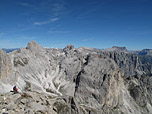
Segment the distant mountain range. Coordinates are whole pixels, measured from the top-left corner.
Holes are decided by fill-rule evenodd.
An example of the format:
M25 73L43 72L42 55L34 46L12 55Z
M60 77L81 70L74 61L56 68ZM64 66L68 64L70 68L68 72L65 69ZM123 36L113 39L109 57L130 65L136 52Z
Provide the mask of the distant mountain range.
M138 52L138 55L152 55L152 49L143 49L143 50Z
M138 55L152 55L152 49L145 49L137 51L131 51L133 50L129 51L128 51L126 47L122 47L114 46L111 48L104 49L102 50L109 51L116 51L127 52L131 52ZM7 53L8 53L12 52L16 50L20 50L20 48L9 48L11 49L2 48L2 50L3 50ZM99 49L95 49L94 47L94 50L101 50Z
M124 47L119 47L115 46L111 48L105 49L97 49L85 47L76 48L72 45L68 45L63 49L54 49L56 48L47 49L38 44L34 40L28 43L26 48L22 48L18 51L14 51L19 49L10 49L6 51L8 52L13 51L12 53L7 53L0 49L0 114L3 113L2 110L9 114L23 114L27 113L36 114L101 114L152 114L152 62L151 49L146 49L139 51L129 51ZM16 94L10 93L14 85L16 85L21 94Z
M126 48L127 47L122 47L114 46L111 48L103 49L106 51L112 51L110 52L114 51L125 52L139 55L152 55L152 49L145 49L137 51L131 50L128 51Z
M7 53L9 53L16 50L19 50L21 48L13 48L9 49L3 48L1 49L3 50Z

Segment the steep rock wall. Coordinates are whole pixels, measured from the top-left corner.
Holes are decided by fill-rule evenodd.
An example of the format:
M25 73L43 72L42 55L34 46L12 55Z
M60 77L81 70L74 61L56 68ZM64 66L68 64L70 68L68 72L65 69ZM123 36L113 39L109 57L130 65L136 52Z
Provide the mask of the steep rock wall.
M54 109L53 113L57 112L63 114L69 113L70 114L102 114L100 113L109 114L148 114L152 113L152 99L151 101L152 88L151 81L152 83L151 74L151 56L139 56L128 52L116 51L103 51L95 49L82 47L77 49L70 45L63 49L46 49L41 46L33 41L28 43L27 47L14 52L7 54L9 55L3 53L2 61L4 61L4 58L10 59L8 63L12 69L12 72L9 73L16 78L16 84L22 92L30 92L30 94L37 92L42 94L37 94L40 96L44 94L54 97L50 99L54 104L57 100L56 106L60 106L60 103L64 104L68 107L68 111L66 113L65 108L57 107ZM1 66L5 66L5 62L1 62ZM8 77L6 76L4 71L4 77Z

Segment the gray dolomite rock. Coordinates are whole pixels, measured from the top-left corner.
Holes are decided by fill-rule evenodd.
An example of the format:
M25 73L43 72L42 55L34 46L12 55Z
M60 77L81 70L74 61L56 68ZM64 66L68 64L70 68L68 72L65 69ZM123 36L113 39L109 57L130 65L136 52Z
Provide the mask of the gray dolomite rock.
M26 114L34 113L39 114L152 114L152 80L151 76L152 72L152 57L145 55L138 55L130 52L124 47L113 47L112 49L102 50L84 47L76 48L70 44L63 49L46 49L41 46L34 41L28 43L27 47L7 54L0 50L0 63L1 79L6 81L1 81L0 90L7 89L16 84L21 94L5 93L1 91L0 92L3 93L0 97L0 110L13 114L21 113Z
M0 49L0 79L3 79L9 76L12 72L12 65L10 59L6 53L4 51Z

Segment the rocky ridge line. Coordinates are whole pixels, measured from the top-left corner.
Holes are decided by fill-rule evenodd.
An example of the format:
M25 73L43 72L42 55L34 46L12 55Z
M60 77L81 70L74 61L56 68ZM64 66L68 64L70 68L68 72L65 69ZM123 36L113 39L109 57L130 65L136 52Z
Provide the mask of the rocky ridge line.
M136 54L128 52L124 47L121 48L115 46L113 51L105 50L99 50L91 48L79 47L81 48L74 48L74 46L70 45L63 49L46 49L41 46L34 41L28 43L27 47L11 53L7 54L1 51L0 55L1 55L0 61L6 60L7 57L7 66L11 67L5 67L5 70L12 69L9 76L4 73L1 74L7 82L8 86L1 80L0 85L1 90L4 89L11 90L11 85L16 84L19 88L22 93L20 96L20 94L14 95L10 93L6 93L1 95L1 99L5 101L5 104L6 105L2 105L4 102L0 102L0 108L12 114L21 112L23 113L30 113L67 114L112 114L151 114L152 112L152 86L151 84L152 80L151 76L152 72L152 56L140 56ZM0 71L2 71L2 66L5 65L4 62L1 62ZM12 78L13 80L15 76L15 80L12 84ZM13 101L12 98L16 98ZM13 105L15 107L10 107Z

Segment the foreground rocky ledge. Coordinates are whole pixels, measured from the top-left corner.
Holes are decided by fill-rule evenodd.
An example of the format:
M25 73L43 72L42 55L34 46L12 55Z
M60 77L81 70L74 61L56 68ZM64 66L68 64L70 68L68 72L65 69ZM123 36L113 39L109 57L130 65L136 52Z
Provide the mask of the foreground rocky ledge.
M0 49L0 94L1 92L0 101L0 111L5 111L11 114L27 114L32 113L49 114L117 114L152 114L152 56L148 55L139 55L132 52L128 52L125 47L113 47L112 49L102 50L95 49L91 48L82 47L78 48L73 48L75 46L69 45L63 49L46 49L33 41L28 43L27 47L7 54ZM21 93L22 94L13 94L9 92L12 89L13 85L17 85Z
M70 109L69 105L65 102L65 98L59 97L52 97L45 94L34 92L25 92L20 94L6 93L7 94L0 95L0 113L4 112L10 114L54 114L61 113L61 112L66 114L70 113Z

